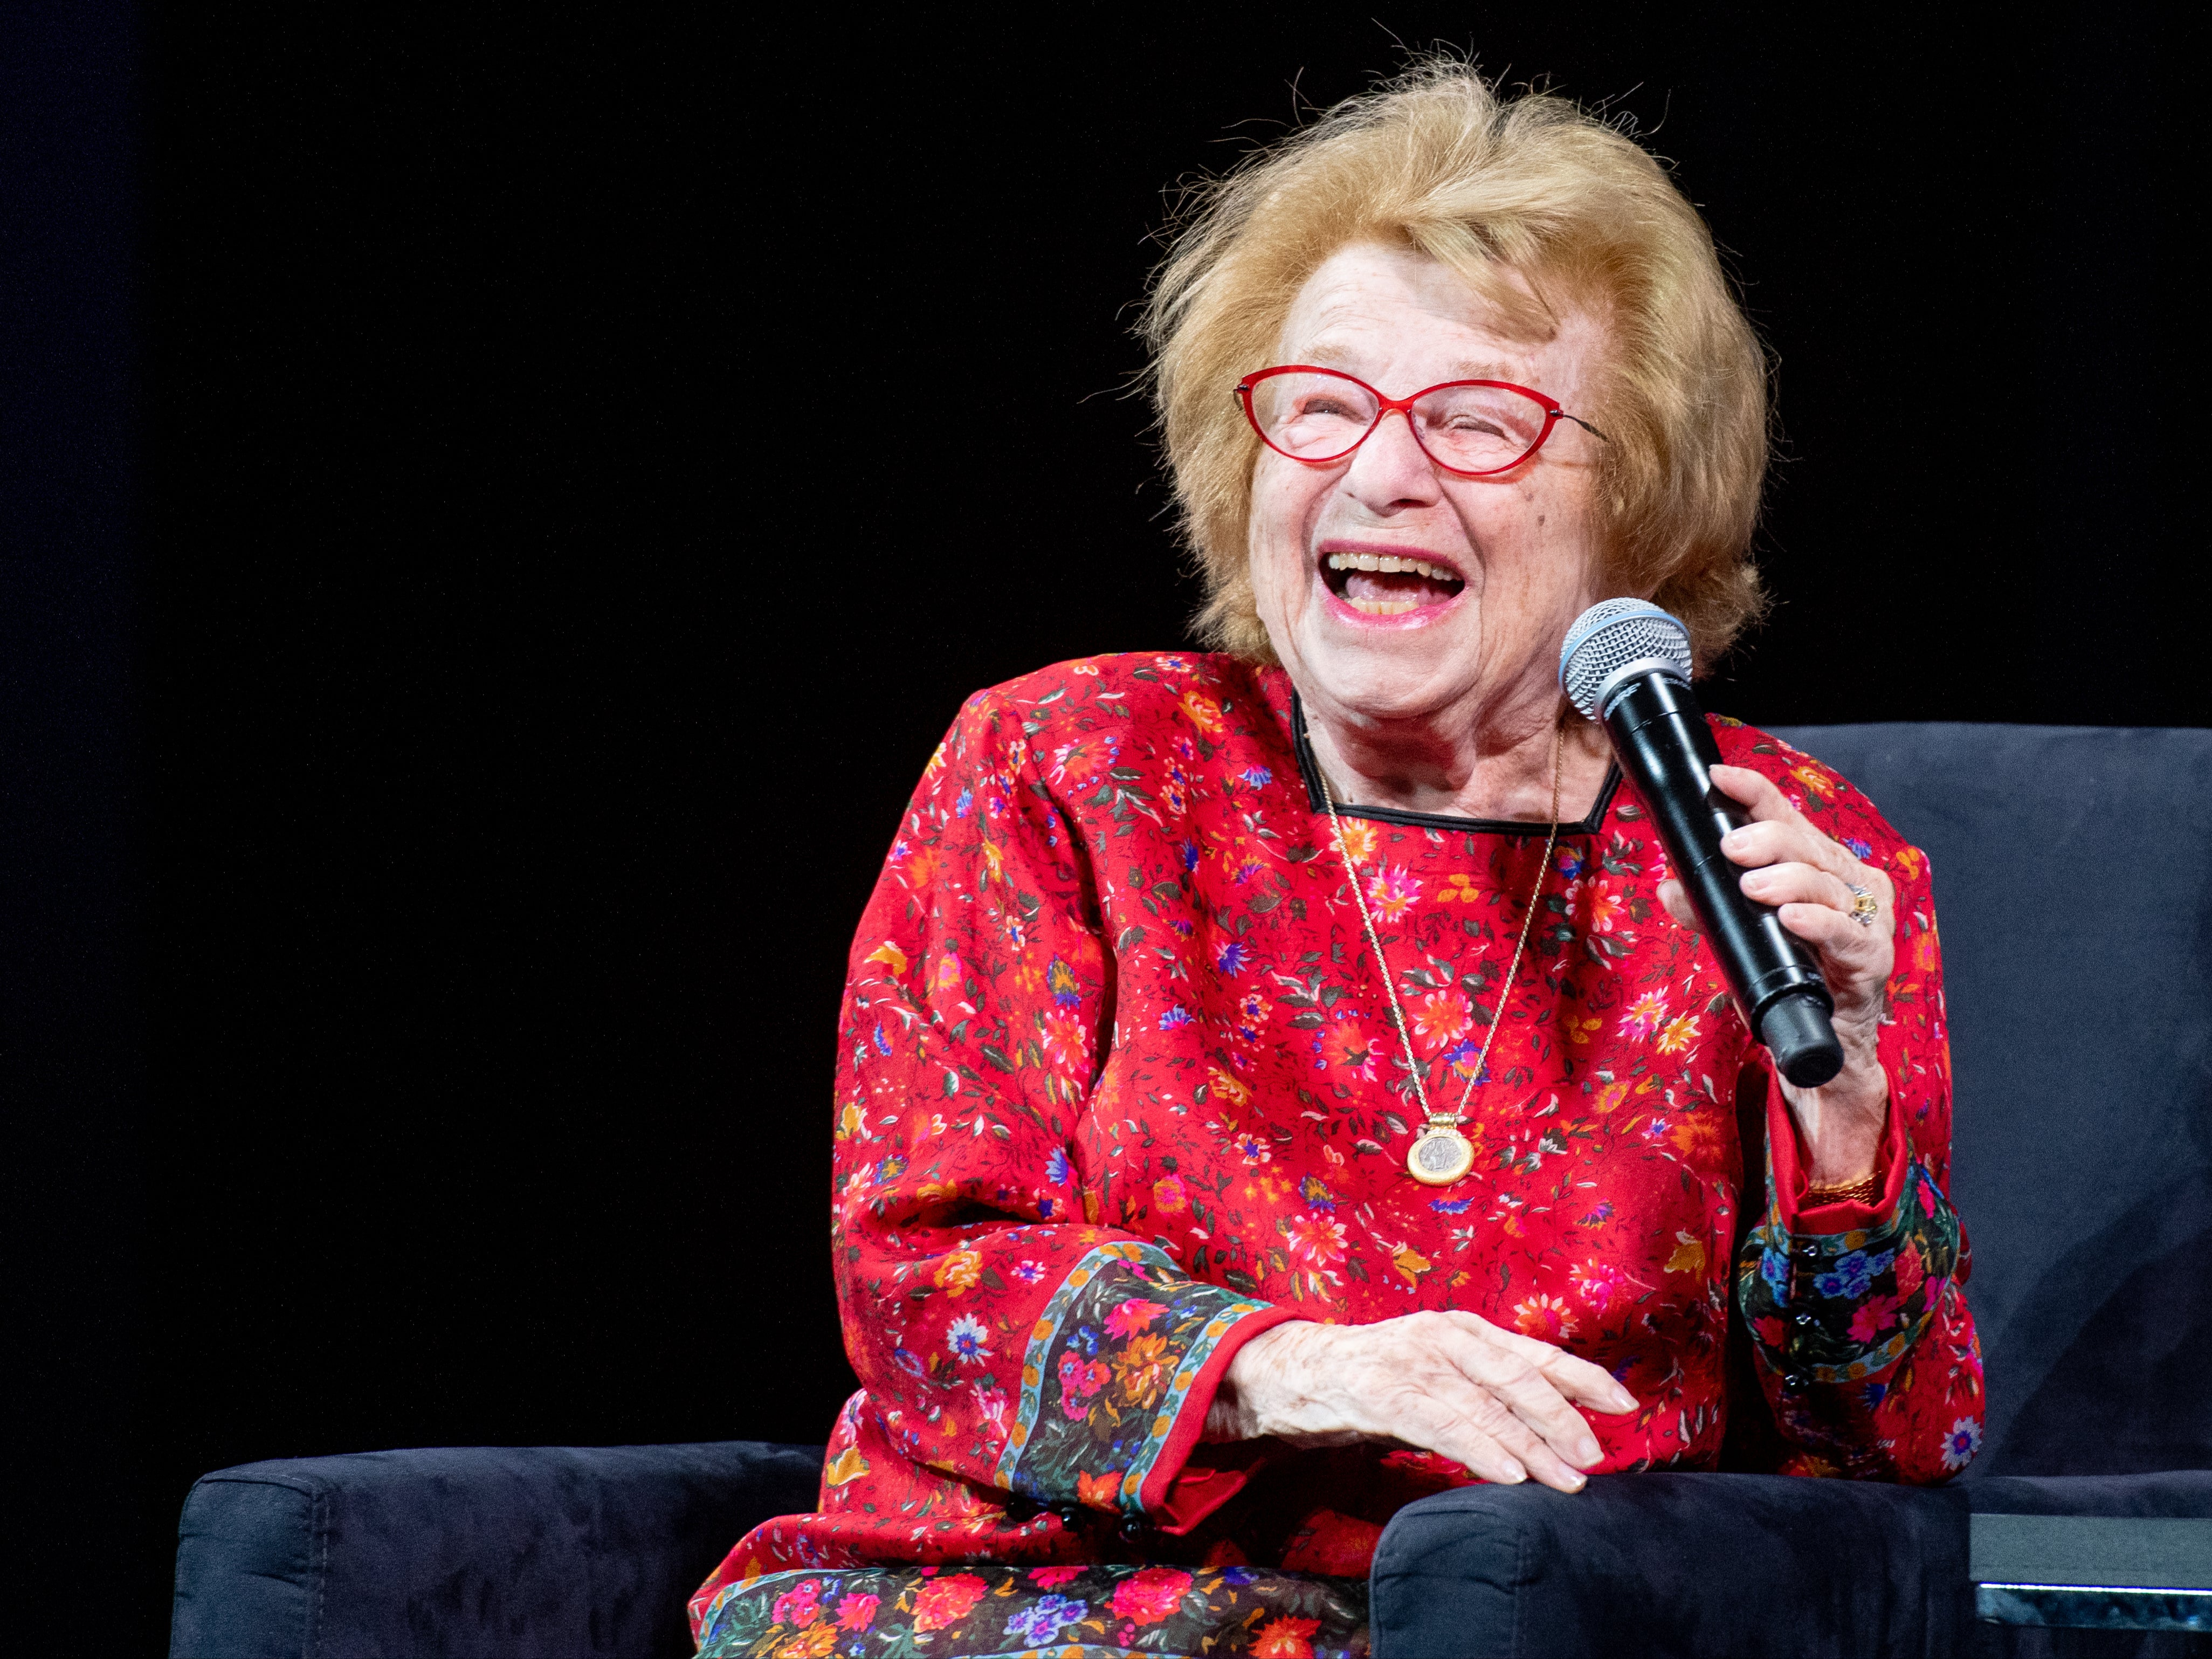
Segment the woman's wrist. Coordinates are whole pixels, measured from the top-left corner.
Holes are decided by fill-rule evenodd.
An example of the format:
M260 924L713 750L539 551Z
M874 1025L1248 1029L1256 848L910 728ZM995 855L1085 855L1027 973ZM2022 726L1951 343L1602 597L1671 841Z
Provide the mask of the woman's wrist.
M1257 1437L1254 1434L1234 1373L1236 1362L1232 1360L1231 1366L1218 1380L1200 1435L1202 1443L1231 1443Z
M1207 1443L1258 1439L1273 1431L1266 1420L1267 1403L1286 1362L1285 1349L1297 1344L1295 1333L1310 1327L1307 1322L1294 1321L1274 1327L1248 1340L1238 1349L1221 1376L1200 1437Z
M1780 1085L1792 1113L1805 1155L1803 1166L1809 1188L1832 1189L1850 1187L1875 1172L1887 1127L1889 1096L1888 1079L1874 1051L1873 1041L1856 1042L1845 1037L1846 1066L1830 1083L1816 1089L1800 1089L1784 1081Z

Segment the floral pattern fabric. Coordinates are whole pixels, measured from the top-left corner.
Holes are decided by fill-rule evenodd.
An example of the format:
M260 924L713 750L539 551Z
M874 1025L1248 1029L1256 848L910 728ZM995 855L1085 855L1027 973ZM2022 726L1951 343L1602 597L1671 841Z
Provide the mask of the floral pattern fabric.
M1908 1169L1904 1199L1876 1228L1831 1234L1784 1232L1771 1214L1750 1235L1739 1257L1737 1294L1756 1341L1759 1363L1771 1380L1777 1414L1796 1443L1826 1458L1838 1472L1881 1474L1881 1449L1870 1419L1890 1391L1899 1363L1921 1346L1928 1328L1944 1314L1954 1376L1978 1365L1970 1341L1961 1347L1955 1336L1960 1320L1946 1305L1959 1295L1954 1278L1960 1261L1959 1223L1924 1167ZM1939 1459L1948 1471L1962 1468L1979 1443L1978 1416L1953 1424ZM1816 1387L1827 1407L1824 1413L1801 1406Z
M1381 1448L1200 1447L1205 1411L1237 1347L1281 1319L1367 1322L1424 1309L1460 1308L1567 1347L1613 1371L1642 1402L1632 1415L1591 1418L1607 1472L1717 1467L1723 1453L1785 1472L1929 1482L1960 1468L1979 1432L1980 1364L1948 1201L1950 1085L1939 951L1925 861L1845 780L1771 736L1715 717L1723 757L1764 772L1811 820L1895 883L1898 955L1878 1049L1892 1094L1881 1202L1808 1212L1792 1120L1705 945L1658 904L1666 857L1633 784L1614 777L1589 821L1562 827L1520 975L1501 988L1548 827L1346 810L1348 872L1309 780L1287 678L1218 656L1103 657L1052 667L971 698L924 774L860 928L841 1024L831 1238L848 1352L863 1383L833 1431L817 1512L769 1521L740 1541L693 1601L695 1628L758 1602L777 1575L888 1567L1246 1566L1329 1577L1360 1576L1391 1512L1468 1475L1443 1458ZM1504 1021L1464 1122L1475 1167L1448 1188L1414 1182L1403 1163L1419 1116L1412 1075L1455 1101L1493 1018ZM1352 895L1362 882L1412 1032L1403 1053ZM1757 1353L1731 1371L1731 1336Z
M1359 1580L1331 1580L1245 1566L1189 1570L1164 1565L1061 1566L1022 1570L981 1564L961 1568L784 1572L763 1577L744 1595L726 1597L708 1613L702 1627L701 1659L824 1659L832 1654L884 1659L949 1655L1030 1659L1117 1659L1121 1656L1199 1655L1256 1659L1365 1659L1367 1586Z
M1052 1297L1030 1335L1024 1358L1019 1411L996 1474L997 1485L1047 1504L1073 1489L1083 1501L1109 1499L1141 1516L1139 1495L1178 1418L1177 1408L1222 1339L1245 1316L1268 1310L1231 1291L1189 1279L1166 1254L1149 1246L1102 1245L1079 1264Z

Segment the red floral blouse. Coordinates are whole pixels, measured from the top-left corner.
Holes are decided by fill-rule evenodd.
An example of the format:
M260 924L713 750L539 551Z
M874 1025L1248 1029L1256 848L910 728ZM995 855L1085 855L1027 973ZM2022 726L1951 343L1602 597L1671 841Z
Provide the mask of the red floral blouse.
M716 1652L829 1651L892 1613L972 1644L1051 1639L1126 1645L1158 1621L1257 1596L1292 1652L1328 1635L1331 1608L1297 1602L1297 1585L1364 1575L1383 1524L1403 1503L1472 1477L1431 1453L1199 1443L1216 1382L1242 1342L1285 1319L1368 1322L1423 1309L1467 1309L1603 1364L1641 1401L1633 1415L1590 1417L1609 1472L1726 1467L1926 1483L1964 1468L1979 1439L1982 1373L1948 1186L1951 1080L1928 864L1847 781L1774 738L1716 717L1721 753L1775 780L1808 817L1895 880L1898 952L1879 1051L1892 1090L1884 1194L1875 1205L1808 1211L1793 1121L1700 939L1672 923L1655 896L1666 861L1644 802L1614 772L1587 821L1562 826L1529 946L1464 1128L1477 1148L1474 1172L1443 1189L1412 1180L1404 1157L1419 1119L1410 1071L1455 1101L1496 1005L1549 826L1346 807L1344 831L1402 998L1416 1052L1402 1053L1326 814L1287 677L1221 656L1129 654L1058 665L972 697L926 770L860 928L842 1019L832 1238L847 1350L863 1383L836 1424L817 1513L769 1521L741 1540L692 1602L695 1632ZM992 1608L992 1572L1023 1579L1006 1632L961 1631Z

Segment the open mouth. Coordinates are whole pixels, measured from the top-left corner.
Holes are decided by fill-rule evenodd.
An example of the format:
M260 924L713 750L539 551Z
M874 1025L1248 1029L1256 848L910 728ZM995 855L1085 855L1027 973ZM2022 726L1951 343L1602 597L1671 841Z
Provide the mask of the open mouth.
M1355 611L1373 617L1401 616L1447 602L1464 590L1464 580L1450 568L1419 557L1361 552L1331 552L1322 557L1322 576L1329 590Z

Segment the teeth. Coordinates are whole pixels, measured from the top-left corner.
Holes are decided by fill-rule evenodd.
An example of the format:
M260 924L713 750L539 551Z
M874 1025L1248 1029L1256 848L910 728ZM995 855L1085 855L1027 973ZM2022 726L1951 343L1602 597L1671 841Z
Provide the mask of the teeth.
M1419 558L1361 553L1358 554L1335 553L1328 556L1328 568L1340 571L1358 570L1394 574L1415 574L1442 584L1459 580L1455 574L1444 568Z
M1347 603L1362 613L1375 616L1389 616L1406 613L1419 608L1419 602L1412 599L1401 600L1347 599Z

